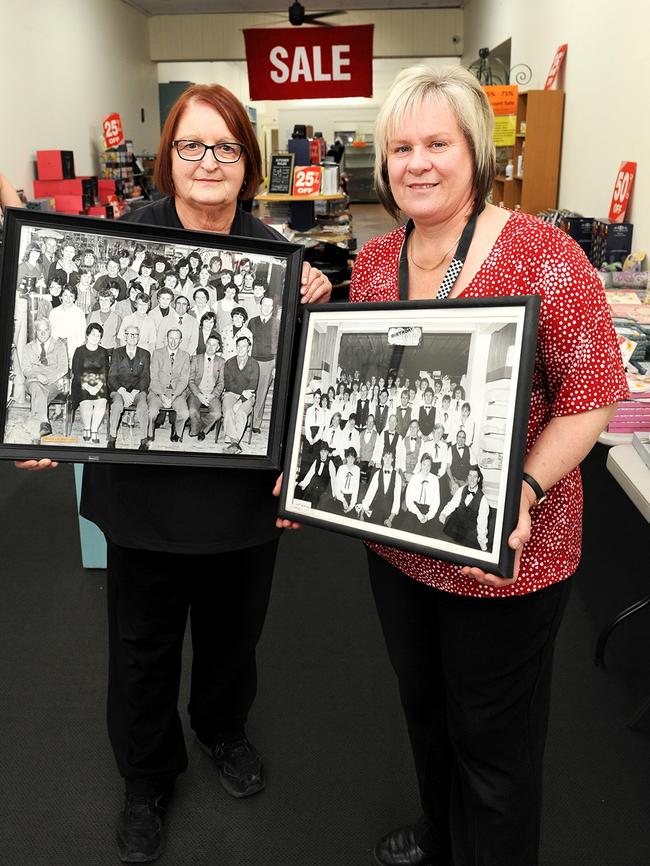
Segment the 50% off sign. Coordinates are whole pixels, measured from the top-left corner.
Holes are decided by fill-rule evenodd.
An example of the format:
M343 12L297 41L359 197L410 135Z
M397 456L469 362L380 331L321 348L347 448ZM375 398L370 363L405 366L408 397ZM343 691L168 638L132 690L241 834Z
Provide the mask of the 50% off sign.
M623 161L620 166L615 183L614 189L610 206L609 219L613 222L621 223L624 222L635 175L637 162Z

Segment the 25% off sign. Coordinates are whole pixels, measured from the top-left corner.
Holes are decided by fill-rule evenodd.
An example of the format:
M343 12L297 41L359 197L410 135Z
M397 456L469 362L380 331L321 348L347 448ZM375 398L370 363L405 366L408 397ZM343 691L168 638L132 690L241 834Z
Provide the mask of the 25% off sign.
M322 175L322 167L318 166L299 166L294 169L293 196L314 196L320 194Z
M124 143L125 140L120 116L117 112L105 117L102 122L103 135L106 148L114 148Z
M623 161L620 166L615 183L614 189L610 206L609 219L613 222L621 223L624 222L635 175L637 162Z

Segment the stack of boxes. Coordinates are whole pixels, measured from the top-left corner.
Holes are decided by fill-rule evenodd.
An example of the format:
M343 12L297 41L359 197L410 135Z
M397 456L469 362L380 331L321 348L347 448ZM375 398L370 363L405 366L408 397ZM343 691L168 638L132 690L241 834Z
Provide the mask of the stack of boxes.
M54 200L54 211L62 213L113 217L113 212L108 199L116 194L115 181L99 179L95 176L75 176L73 151L54 150L36 152L38 179L33 182L35 201L45 201ZM46 204L42 209L49 209Z

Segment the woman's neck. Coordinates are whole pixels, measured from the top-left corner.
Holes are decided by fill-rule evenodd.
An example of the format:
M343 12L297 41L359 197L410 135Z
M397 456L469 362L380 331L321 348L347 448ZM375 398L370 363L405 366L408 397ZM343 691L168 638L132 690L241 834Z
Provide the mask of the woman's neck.
M194 207L183 200L176 198L174 201L178 217L184 228L192 230L210 231L225 234L229 233L237 210L237 201L229 205L211 208L201 207Z

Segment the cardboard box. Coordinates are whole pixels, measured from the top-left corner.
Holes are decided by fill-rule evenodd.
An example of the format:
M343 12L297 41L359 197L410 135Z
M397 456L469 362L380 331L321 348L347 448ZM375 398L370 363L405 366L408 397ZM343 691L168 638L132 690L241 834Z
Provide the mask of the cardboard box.
M603 263L610 264L618 261L622 264L631 251L633 228L633 223L614 223L607 219L594 219L592 225L592 243L590 261L595 267L600 268Z
M82 195L64 194L59 195L54 195L55 201L56 212L60 213L79 214L84 208Z
M53 180L34 180L34 195L37 197L50 196L81 195L84 202L84 207L91 207L95 202L98 183L96 177L77 177L77 178Z
M75 177L73 152L64 150L40 150L36 152L37 164L37 171L39 180L58 180Z
M581 247L587 256L590 257L592 245L592 231L594 218L588 217L564 217L560 223L560 228L572 237Z

